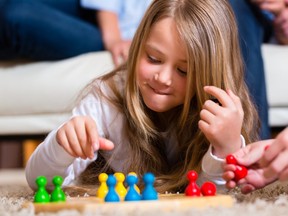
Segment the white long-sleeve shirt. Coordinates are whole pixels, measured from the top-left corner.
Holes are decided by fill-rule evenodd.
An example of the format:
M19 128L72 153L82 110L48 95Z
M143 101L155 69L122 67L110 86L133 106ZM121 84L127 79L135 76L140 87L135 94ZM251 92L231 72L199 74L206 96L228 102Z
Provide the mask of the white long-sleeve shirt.
M97 153L96 151L92 160L84 160L80 158L75 158L68 154L56 141L56 129L50 133L44 141L44 142L39 145L30 158L26 167L26 176L29 186L36 191L35 179L40 175L46 176L48 181L47 189L53 189L51 181L54 175L61 175L64 179L63 185L67 185L72 184L75 179L80 175L92 161L97 160ZM126 122L124 115L118 111L116 107L104 99L99 97L96 92L92 90L73 111L72 116L89 116L93 118L96 123L99 136L104 137L112 141L115 146L113 151L117 151L117 157L113 159L111 166L115 172L120 172L124 169L123 165L125 164L127 157L131 152L128 145L129 141L124 130ZM202 161L202 173L200 173L197 183L200 185L206 181L214 181L220 190L226 182L222 178L222 166L223 160L212 155L210 148L205 155ZM165 140L167 158L172 164L177 155L177 143L173 136L169 135L169 139ZM108 157L112 154L108 152L103 157ZM124 84L119 82L119 86ZM106 93L110 93L106 89ZM106 87L102 85L103 89Z

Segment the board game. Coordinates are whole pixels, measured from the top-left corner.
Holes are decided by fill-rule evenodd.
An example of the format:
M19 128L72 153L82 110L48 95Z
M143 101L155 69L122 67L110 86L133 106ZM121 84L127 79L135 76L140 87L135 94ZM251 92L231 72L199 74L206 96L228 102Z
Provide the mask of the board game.
M83 197L68 197L66 202L39 204L41 203L33 203L35 209L35 213L46 212L55 212L63 210L76 210L80 212L100 212L103 214L114 214L118 212L127 213L132 213L137 211L146 212L154 212L152 211L161 212L179 212L187 210L193 208L203 208L220 206L225 207L232 207L234 202L234 198L228 195L224 195L193 197L188 197L183 194L163 194L159 196L159 200L147 201L134 201L126 202L128 201L114 202L104 202L104 200L96 197L97 196Z

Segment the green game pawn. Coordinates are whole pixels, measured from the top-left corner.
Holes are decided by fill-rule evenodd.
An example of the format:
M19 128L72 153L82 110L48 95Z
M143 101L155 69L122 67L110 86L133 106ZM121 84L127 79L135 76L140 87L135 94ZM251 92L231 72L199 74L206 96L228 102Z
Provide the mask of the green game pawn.
M65 202L66 200L66 196L63 190L62 190L61 186L63 182L63 178L60 176L54 176L52 181L55 187L51 194L51 200L49 201L54 202Z
M50 197L48 192L46 191L45 187L47 183L47 180L45 176L38 176L35 181L38 187L38 188L34 196L34 202L37 203L48 203L50 201Z

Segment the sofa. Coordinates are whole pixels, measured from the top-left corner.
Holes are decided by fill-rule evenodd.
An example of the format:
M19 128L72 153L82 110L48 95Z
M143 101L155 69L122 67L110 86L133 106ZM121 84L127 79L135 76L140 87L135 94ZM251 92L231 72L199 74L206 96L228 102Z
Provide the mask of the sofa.
M7 136L23 135L25 136L46 134L69 118L72 109L79 93L92 79L106 72L110 71L113 67L112 59L108 52L103 51L85 54L65 60L50 62L0 62L0 136ZM263 54L266 72L266 77L269 106L269 123L271 127L285 127L288 123L288 47L269 44L263 44Z

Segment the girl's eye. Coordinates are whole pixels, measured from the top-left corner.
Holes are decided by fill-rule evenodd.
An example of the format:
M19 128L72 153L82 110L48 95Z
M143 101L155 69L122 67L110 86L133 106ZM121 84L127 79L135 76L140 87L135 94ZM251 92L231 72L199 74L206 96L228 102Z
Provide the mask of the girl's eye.
M178 70L181 75L186 76L187 74L187 72L178 68L177 70Z
M147 57L149 61L149 62L154 63L161 63L161 61L156 59L156 58L153 57L149 55L147 55Z

